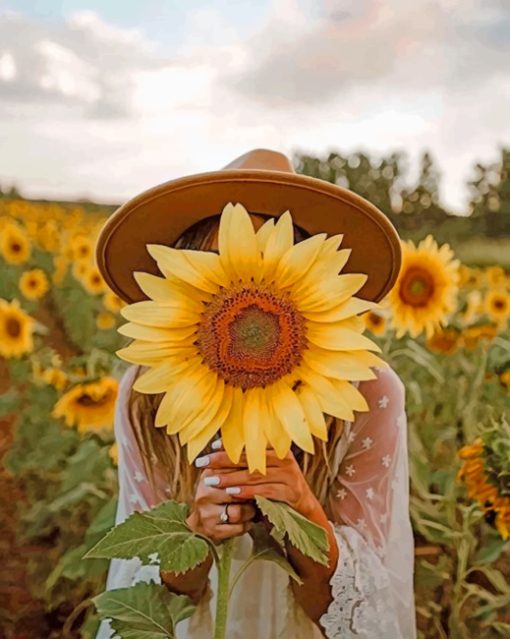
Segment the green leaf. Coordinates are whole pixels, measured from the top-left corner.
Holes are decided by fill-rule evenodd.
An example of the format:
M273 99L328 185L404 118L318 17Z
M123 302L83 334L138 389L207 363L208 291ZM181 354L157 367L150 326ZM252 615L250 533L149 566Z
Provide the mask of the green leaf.
M266 529L262 524L257 524L250 529L249 533L253 540L252 560L266 560L274 562L284 570L294 580L301 585L303 582L290 563L285 556L279 544Z
M209 551L209 545L205 540L190 530L185 521L187 514L187 505L174 501L168 501L146 512L133 514L124 522L115 527L85 555L85 558L127 558L138 557L144 562L150 562L150 555L156 552L160 555L160 569L178 573L187 571L205 560Z
M111 625L115 632L115 636L124 639L175 639L175 627L179 622L193 614L195 608L187 597L171 593L164 585L140 583L132 587L107 591L93 598L95 604L99 614L103 618L111 619Z
M507 541L500 538L496 538L480 548L475 558L475 563L485 564L486 563L492 563L498 559L503 549L507 545Z
M21 395L17 389L11 388L6 392L0 395L0 417L3 417L18 410L21 404Z
M329 543L326 531L300 514L284 502L269 500L261 496L256 495L255 500L262 513L266 516L276 529L277 533L286 533L291 544L301 552L315 561L327 566L329 562Z

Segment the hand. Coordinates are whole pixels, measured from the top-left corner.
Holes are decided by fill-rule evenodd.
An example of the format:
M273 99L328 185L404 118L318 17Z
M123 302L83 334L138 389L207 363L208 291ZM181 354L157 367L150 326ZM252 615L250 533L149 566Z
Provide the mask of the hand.
M252 500L255 495L260 495L272 500L285 502L305 517L309 518L322 508L307 482L300 467L291 451L282 459L278 458L273 448L266 448L266 476L257 471L249 473L246 456L243 451L237 464L230 460L223 448L198 459L208 459L208 463L204 467L203 476L208 482L212 482L216 491L221 491L225 497L234 497L238 500Z
M200 475L190 514L185 521L192 530L211 539L215 544L229 538L242 535L250 529L253 524L253 519L257 513L254 504L237 496L231 495L215 486L208 486L203 480L212 474L209 469L205 468ZM223 510L226 503L230 504L228 508L229 523L221 523L219 517ZM228 472L227 467L221 471Z

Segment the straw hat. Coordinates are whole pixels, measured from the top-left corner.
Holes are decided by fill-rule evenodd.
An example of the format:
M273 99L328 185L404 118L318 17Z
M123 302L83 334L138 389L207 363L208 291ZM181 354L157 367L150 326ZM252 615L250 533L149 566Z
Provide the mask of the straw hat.
M352 253L341 273L365 273L369 278L355 296L376 302L383 298L395 283L401 264L401 247L399 237L393 225L381 211L365 199L346 189L319 179L296 174L290 161L284 154L266 149L254 149L239 157L220 170L192 175L172 180L145 191L129 200L113 213L102 228L96 246L96 263L109 287L128 304L147 299L131 274L136 270L160 275L157 265L146 249L146 244L172 245L185 230L200 220L220 214L227 202L240 203L250 212L277 217L289 209L294 223L310 233L343 234L342 248L352 248Z

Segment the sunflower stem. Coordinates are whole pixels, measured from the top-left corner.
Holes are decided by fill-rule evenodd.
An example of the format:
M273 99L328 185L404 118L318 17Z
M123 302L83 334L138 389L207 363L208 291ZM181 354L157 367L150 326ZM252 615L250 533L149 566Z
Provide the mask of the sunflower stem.
M222 543L222 552L220 560L217 565L218 577L218 586L216 606L216 613L214 639L225 639L226 635L229 594L229 586L231 565L234 548L235 538L231 538Z

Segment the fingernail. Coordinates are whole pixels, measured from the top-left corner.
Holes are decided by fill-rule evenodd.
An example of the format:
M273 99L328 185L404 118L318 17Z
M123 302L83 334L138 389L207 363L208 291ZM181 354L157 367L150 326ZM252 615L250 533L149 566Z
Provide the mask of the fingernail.
M218 476L209 476L204 479L204 484L208 486L214 486L219 484L220 482L220 477Z
M213 450L217 450L221 448L222 446L222 442L221 438L212 442L211 447Z
M228 487L225 489L226 493L231 494L238 494L241 492L241 488L239 487L235 487Z
M210 461L210 459L208 455L207 455L200 457L196 458L195 462L195 466L198 467L202 467L208 465Z

